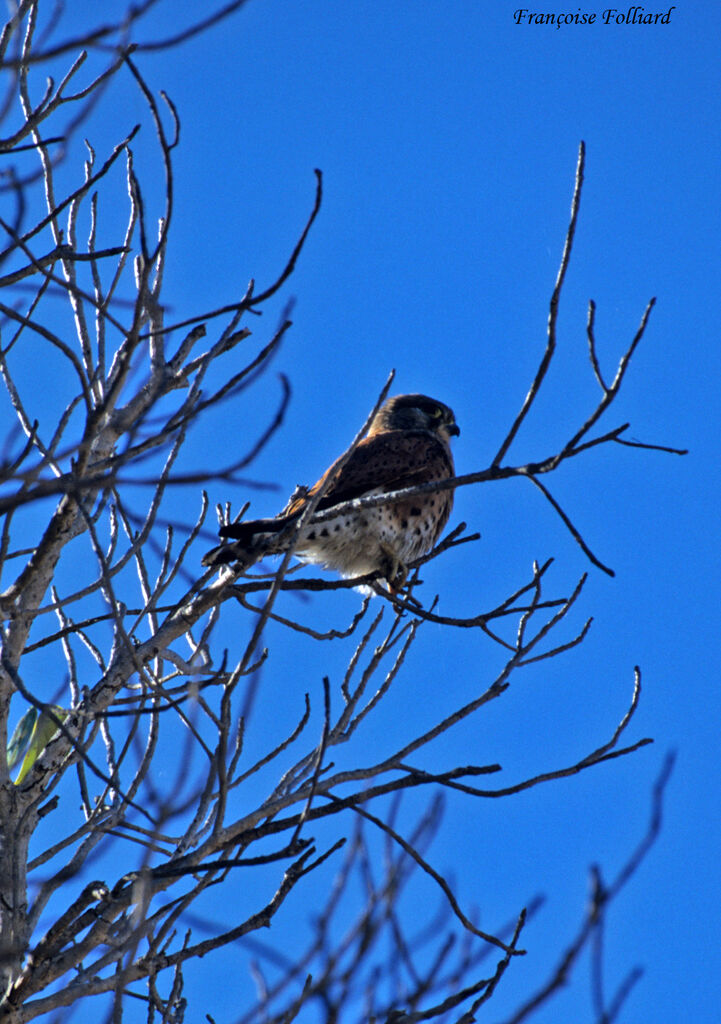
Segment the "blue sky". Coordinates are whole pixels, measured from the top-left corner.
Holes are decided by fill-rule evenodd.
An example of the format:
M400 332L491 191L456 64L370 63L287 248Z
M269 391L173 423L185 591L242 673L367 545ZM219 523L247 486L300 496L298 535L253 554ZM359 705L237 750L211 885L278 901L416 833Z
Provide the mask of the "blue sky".
M634 664L642 667L644 692L629 738L654 737L655 745L581 776L488 804L449 798L444 824L428 856L439 870L454 870L462 903L480 906L484 928L506 921L536 892L545 891L548 903L524 934L529 955L494 999L488 1020L501 1021L547 974L584 913L589 864L598 860L610 878L646 829L651 788L668 750L678 751L658 843L611 911L606 947L610 989L636 963L645 971L620 1020L711 1020L721 1001L718 914L720 836L718 619L719 389L721 361L716 320L720 229L718 205L721 11L696 2L677 5L667 26L528 26L513 23L514 4L397 0L393 3L254 0L237 15L180 49L135 58L152 87L166 89L178 108L183 128L175 159L176 204L164 295L178 319L240 298L250 276L263 288L279 274L312 206L315 167L324 171L324 203L292 280L253 330L260 343L269 337L286 299L294 295L293 325L273 366L293 383L293 399L284 426L253 467L254 478L279 484L278 494L252 494L253 514L273 514L298 482L311 483L354 436L393 367L396 391L427 392L454 407L462 432L454 448L459 473L487 467L523 399L544 348L546 316L568 220L578 144L587 142L586 178L574 251L561 306L557 355L543 393L508 457L518 464L546 455L574 431L598 398L585 343L586 304L596 300L598 351L609 378L653 295L658 302L606 429L629 420L635 439L691 449L685 458L628 448L607 448L575 461L545 481L615 578L593 570L537 491L517 479L459 490L451 525L463 519L483 540L434 562L423 578L449 614L467 615L495 605L528 576L532 559L556 558L549 585L562 594L591 569L577 621L593 614L594 626L582 648L519 674L501 702L428 754L428 764L501 762L504 784L575 761L608 739L628 704ZM407 666L397 709L414 706L418 720L442 711L448 688L472 695L491 681L499 655L479 637L427 628ZM280 391L272 373L239 404L226 406L193 433L183 469L226 464ZM304 648L297 695L289 694L297 658L277 636L273 653L286 675L291 718L306 688L319 700L324 673L337 685L348 650ZM111 86L112 120L100 112L88 134L99 153L108 150L143 114L136 88L127 75ZM555 1002L534 1020L592 1021L586 963ZM159 165L148 125L137 142L137 165L148 181ZM348 618L359 599L346 594L316 605L322 621ZM234 1020L234 992L220 990L202 1007L219 1021ZM284 943L310 908L300 905L275 922L271 938ZM269 671L258 721L271 721L279 700ZM168 27L168 7L159 5L140 37L153 39ZM226 644L237 647L237 610L229 603L223 611ZM219 483L208 488L212 501L247 497ZM188 977L188 996L200 990L201 973ZM363 741L384 750L382 734ZM388 730L401 727L389 708ZM192 488L181 499L197 507Z

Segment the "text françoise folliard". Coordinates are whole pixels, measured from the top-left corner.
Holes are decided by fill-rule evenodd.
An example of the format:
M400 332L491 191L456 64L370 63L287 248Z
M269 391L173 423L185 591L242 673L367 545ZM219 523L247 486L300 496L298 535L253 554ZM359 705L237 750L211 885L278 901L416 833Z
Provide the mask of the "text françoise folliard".
M513 15L516 24L543 25L554 25L559 28L563 25L590 25L596 23L624 25L635 25L670 24L672 12L676 9L674 5L664 12L649 12L639 5L622 10L609 8L600 13L593 11L582 11L579 7L576 12L536 12L529 9L518 8Z

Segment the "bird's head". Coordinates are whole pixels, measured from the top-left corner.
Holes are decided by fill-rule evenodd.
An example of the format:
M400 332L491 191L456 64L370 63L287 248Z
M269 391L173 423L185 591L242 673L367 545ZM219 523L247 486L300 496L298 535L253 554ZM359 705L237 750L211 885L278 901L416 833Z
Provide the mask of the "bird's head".
M373 420L369 429L369 436L391 430L408 430L421 429L430 431L436 434L447 444L452 436L459 436L460 430L456 423L453 411L444 403L420 394L408 394L390 397L382 406Z

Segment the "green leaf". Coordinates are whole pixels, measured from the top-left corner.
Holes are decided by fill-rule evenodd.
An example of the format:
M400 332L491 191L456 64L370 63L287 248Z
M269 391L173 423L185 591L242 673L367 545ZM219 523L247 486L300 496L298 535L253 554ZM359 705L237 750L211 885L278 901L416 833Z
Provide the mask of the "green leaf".
M29 745L14 785L20 785L44 750L59 731L56 719L64 721L70 713L58 705L50 705L48 709L43 711L35 723ZM47 712L53 712L54 718Z
M8 770L12 770L19 760L27 748L37 716L37 709L31 706L23 715L18 722L14 730L7 748L7 762Z

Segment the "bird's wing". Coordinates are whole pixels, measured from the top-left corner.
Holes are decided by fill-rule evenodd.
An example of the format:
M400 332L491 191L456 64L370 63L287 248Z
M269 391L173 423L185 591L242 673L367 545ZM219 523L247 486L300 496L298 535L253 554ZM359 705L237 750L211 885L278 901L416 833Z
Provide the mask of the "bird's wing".
M306 495L290 502L282 514L289 517L301 512L309 499L313 497L329 477L333 480L316 507L321 510L358 498L376 489L389 492L453 475L453 462L448 450L441 440L427 431L395 430L373 435L362 440L342 467L336 468L343 457L335 461Z
M248 543L258 533L277 533L289 525L293 518L301 513L329 477L333 480L315 508L319 511L361 497L375 490L389 492L431 481L447 478L453 475L453 462L450 453L441 440L428 431L395 430L382 432L363 439L340 469L337 468L343 457L336 460L308 492L289 502L280 514L270 519L249 520L222 526L219 531L221 537Z

